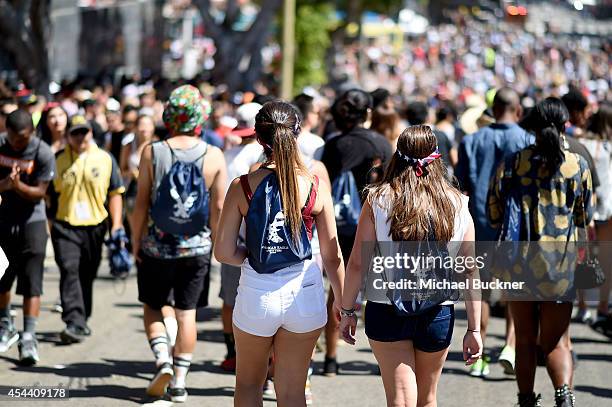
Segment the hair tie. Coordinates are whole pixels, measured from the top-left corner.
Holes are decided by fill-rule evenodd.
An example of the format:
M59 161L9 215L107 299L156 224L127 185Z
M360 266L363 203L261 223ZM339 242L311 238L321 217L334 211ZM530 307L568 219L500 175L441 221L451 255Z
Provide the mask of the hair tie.
M298 137L301 132L301 123L299 117L297 113L295 113L295 125L294 125L292 130L295 137Z
M438 150L438 147L436 147L435 151L428 156L423 158L416 158L410 157L400 152L400 149L396 150L396 154L401 158L405 160L411 166L415 167L415 173L417 177L422 176L424 172L423 169L432 162L441 157L441 155Z

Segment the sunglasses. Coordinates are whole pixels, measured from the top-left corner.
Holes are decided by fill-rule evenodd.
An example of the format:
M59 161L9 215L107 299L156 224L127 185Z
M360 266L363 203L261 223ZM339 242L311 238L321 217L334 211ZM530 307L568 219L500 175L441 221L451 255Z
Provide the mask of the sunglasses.
M86 136L89 132L89 130L85 129L78 129L69 133L70 136L75 137L82 137Z

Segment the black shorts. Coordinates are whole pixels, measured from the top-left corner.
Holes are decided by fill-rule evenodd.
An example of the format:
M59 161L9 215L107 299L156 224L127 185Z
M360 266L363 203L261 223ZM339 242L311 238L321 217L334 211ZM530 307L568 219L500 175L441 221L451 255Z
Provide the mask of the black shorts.
M373 302L367 302L365 309L365 332L369 339L382 342L394 342L404 340L412 340L415 349L426 352L437 352L448 348L451 342L454 325L455 314L453 305L439 305L418 316L401 316L397 314L395 306Z
M154 309L158 310L167 305L171 305L178 309L189 310L207 305L209 273L210 267L210 255L194 257L173 259L160 259L151 257L141 252L140 255L141 261L137 266L137 279L139 295L138 300Z
M41 296L43 292L43 278L44 262L48 237L46 221L39 221L23 225L0 225L0 245L3 249L9 262L9 266L4 275L0 280L0 293L10 292L17 277L17 294L27 297L34 297Z

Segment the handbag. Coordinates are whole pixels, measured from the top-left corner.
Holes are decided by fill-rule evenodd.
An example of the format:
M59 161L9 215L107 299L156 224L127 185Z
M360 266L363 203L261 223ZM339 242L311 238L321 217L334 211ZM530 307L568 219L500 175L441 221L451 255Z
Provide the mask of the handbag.
M591 253L589 241L588 225L586 225L586 219L587 213L585 200L583 199L585 223L585 232L586 237L585 241L586 245L585 261L576 265L573 282L575 287L578 289L589 289L601 286L605 281L605 275L599 261L595 256L591 256Z

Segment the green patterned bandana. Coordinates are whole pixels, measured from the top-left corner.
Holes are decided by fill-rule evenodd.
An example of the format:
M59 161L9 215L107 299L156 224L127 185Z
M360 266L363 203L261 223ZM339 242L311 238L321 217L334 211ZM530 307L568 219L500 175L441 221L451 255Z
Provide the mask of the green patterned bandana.
M198 89L190 85L184 85L173 90L164 109L163 118L164 124L171 134L176 134L189 133L193 131L199 134L202 126L210 114L210 105L202 96Z

